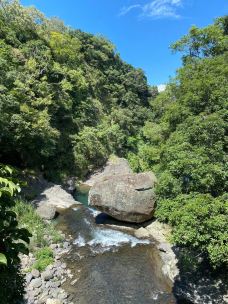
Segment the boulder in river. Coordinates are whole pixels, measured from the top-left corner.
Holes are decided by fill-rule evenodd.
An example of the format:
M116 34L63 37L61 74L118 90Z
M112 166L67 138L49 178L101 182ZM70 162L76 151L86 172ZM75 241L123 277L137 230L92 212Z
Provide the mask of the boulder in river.
M123 221L139 223L151 219L153 215L155 206L155 202L154 185L156 181L156 178L152 172L136 174L132 173L121 175L119 174L105 177L94 184L89 193L89 205L98 209L99 210L108 214L114 218Z
M95 172L84 182L79 186L89 187L88 188L92 187L95 183L100 181L104 179L104 178L111 177L115 175L123 175L133 173L129 165L128 161L124 158L120 158L115 156L116 157L111 157L107 162L104 167L100 169Z

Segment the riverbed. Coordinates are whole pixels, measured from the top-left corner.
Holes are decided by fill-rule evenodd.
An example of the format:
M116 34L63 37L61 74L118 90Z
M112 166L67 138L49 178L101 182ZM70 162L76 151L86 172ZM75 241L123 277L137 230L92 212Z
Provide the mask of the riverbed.
M112 226L105 216L101 216L97 211L90 208L88 206L82 205L65 211L60 218L58 228L72 238L72 250L64 257L64 261L74 276L67 279L64 288L70 296L71 303L77 304L154 304L169 304L176 303L174 295L172 293L172 283L161 273L162 262L159 257L159 253L152 239L139 239L134 236L133 228L125 227L118 225L118 221L112 220Z

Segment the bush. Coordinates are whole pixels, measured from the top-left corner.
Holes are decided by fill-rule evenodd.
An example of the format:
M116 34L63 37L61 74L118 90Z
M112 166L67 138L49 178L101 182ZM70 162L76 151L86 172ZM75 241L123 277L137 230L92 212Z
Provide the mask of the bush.
M18 300L22 299L23 293L23 283L24 285L23 277L20 273L19 264L20 264L19 253L27 254L28 252L27 243L29 243L29 237L31 236L28 230L24 228L20 228L17 221L16 213L12 210L15 203L15 196L20 190L16 180L12 177L13 169L4 165L0 165L0 303L9 304L13 304L18 302Z
M28 229L32 235L30 243L29 248L31 252L35 253L36 260L32 267L40 271L44 271L46 267L54 262L53 253L52 249L47 246L53 243L61 242L63 239L61 234L55 229L55 225L52 223L45 223L35 211L34 207L32 205L21 200L17 200L14 209L21 227Z
M173 199L160 200L156 211L156 215L159 220L169 222L173 227L173 233L172 235L173 241L185 246L190 246L196 249L201 249L209 258L212 266L217 267L222 265L228 263L228 247L227 243L228 235L227 229L228 223L228 202L227 197L223 196L223 197L214 198L208 194L199 194L193 193L188 195L180 195Z

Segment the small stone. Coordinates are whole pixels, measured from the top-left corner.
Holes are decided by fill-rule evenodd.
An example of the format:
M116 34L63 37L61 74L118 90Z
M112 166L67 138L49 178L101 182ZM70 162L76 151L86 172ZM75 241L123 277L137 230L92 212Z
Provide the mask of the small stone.
M48 298L48 296L47 292L45 292L39 297L38 302L38 304L45 304Z
M64 269L66 269L66 264L64 263L60 266Z
M67 298L68 296L65 292L61 292L60 294L59 292L58 298L61 300L63 300Z
M38 288L42 285L42 281L41 278L36 278L32 280L29 285L31 288Z
M61 282L59 281L54 281L56 282L52 282L51 285L52 288L56 288L60 286L61 284Z
M69 247L69 243L68 242L64 242L63 245L64 250L65 249Z
M33 297L29 297L28 302L28 304L34 304L35 300L35 298Z
M26 276L26 283L29 284L31 282L32 278L32 274L30 273L29 272Z
M73 286L78 280L79 279L74 279L76 280L73 280L70 284Z
M41 292L42 291L38 288L35 289L33 295L34 293L34 297L37 297Z
M135 231L135 236L138 238L148 238L150 236L149 232L144 228L142 227L138 229Z
M62 304L62 301L59 299L47 299L46 304Z
M55 264L56 268L61 267L62 264L61 261L57 261Z
M56 249L58 246L58 244L51 244L50 247L52 249Z
M35 269L32 269L31 274L33 278L37 278L41 275L40 274L39 270Z
M49 270L45 270L41 275L42 279L46 281L47 281L53 278L53 271Z

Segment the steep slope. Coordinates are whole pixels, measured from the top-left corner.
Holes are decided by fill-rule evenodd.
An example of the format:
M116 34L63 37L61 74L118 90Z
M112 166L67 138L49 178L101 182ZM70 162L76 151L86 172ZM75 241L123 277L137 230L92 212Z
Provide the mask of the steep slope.
M128 137L136 134L147 115L148 99L149 93L146 78L143 72L122 61L115 48L109 41L100 36L96 36L66 27L62 22L56 19L47 19L40 12L33 8L25 8L16 1L1 1L0 8L0 106L0 161L6 161L18 166L37 168L53 175L72 172L79 176L84 175L93 168L102 164L112 152L123 156L129 148Z

